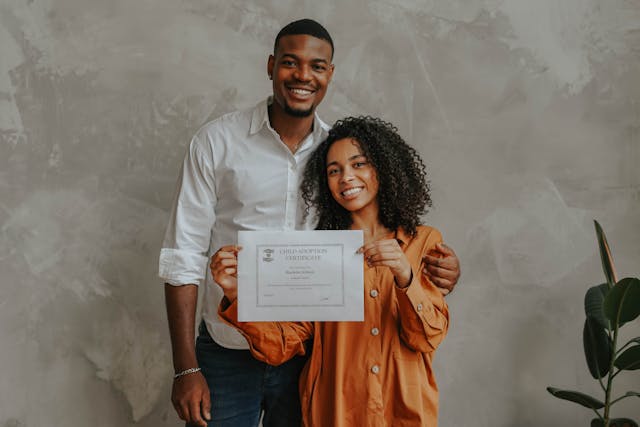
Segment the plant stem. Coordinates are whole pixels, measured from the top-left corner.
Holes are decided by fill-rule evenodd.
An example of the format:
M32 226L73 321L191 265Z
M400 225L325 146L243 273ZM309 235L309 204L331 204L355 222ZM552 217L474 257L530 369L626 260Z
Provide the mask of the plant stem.
M622 373L622 369L618 369L612 376L612 379L616 377L621 371Z
M606 392L605 396L604 419L604 427L609 427L610 410L611 402L612 387L612 383L614 376L615 376L613 372L614 366L614 362L616 358L616 351L618 334L619 324L619 311L617 314L613 332L612 349L609 369L608 376Z
M611 406L615 403L619 401L628 397L632 397L628 395L623 395L618 398L614 400L610 403Z
M611 328L611 323L608 319L607 321L609 326L606 328L606 332L609 339L613 344L613 332ZM599 374L598 376L598 380L600 385L602 389L605 393L606 395L607 388L605 388L605 386L603 382L603 378ZM612 346L612 356L610 357L615 357L616 352L614 350Z

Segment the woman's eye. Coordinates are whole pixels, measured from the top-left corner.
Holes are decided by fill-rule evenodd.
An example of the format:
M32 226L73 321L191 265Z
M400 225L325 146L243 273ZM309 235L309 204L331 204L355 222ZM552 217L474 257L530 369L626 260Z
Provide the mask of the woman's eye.
M366 162L357 162L353 165L355 166L353 167L360 168L366 165Z
M337 173L338 173L338 169L332 169L328 170L328 176L335 175Z

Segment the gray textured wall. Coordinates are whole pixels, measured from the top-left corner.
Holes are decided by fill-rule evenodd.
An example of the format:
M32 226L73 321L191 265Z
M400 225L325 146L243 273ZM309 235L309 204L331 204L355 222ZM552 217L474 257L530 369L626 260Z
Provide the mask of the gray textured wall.
M588 426L590 411L553 399L544 389L551 384L597 393L600 387L588 377L582 354L582 297L588 286L603 282L591 220L598 217L607 232L621 276L640 275L640 3L636 0L422 0L332 1L112 0L1 0L0 5L0 337L0 427L68 426L179 426L169 402L171 369L162 287L156 276L157 258L179 165L191 134L207 119L256 102L270 92L265 67L276 31L289 20L309 16L324 22L336 40L335 79L320 111L329 122L348 114L367 113L388 118L421 152L430 168L435 206L426 221L439 228L463 260L463 277L456 292L448 297L453 317L451 331L437 355L443 426ZM620 406L618 414L640 416L637 400ZM639 387L640 373L617 377L622 385Z

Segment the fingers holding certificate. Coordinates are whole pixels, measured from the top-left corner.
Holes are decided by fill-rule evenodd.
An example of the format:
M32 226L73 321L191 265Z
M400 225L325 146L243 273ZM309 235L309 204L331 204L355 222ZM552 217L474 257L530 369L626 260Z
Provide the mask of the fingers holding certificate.
M361 230L325 230L321 231L239 231L238 242L244 249L238 253L237 264L229 258L229 248L218 256L218 268L220 279L233 288L235 284L230 274L237 267L238 321L362 321L364 316L363 303L363 255L356 251L362 246L363 235ZM225 284L218 282L226 292Z
M403 288L409 285L412 277L412 273L411 266L408 259L402 250L396 239L382 239L364 245L359 251L364 254L364 258L370 267L384 266L389 268L393 274L397 285L401 288Z
M232 303L237 297L237 256L242 247L237 245L228 245L220 248L212 257L210 267L213 279L222 289L229 302Z

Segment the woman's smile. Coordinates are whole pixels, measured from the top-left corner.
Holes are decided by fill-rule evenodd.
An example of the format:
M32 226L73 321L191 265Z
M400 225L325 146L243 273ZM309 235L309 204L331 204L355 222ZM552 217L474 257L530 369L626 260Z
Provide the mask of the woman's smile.
M347 138L334 141L327 154L327 172L328 185L333 197L339 204L352 213L366 209L377 209L377 197L379 185L375 168L369 161L363 152L358 141L352 138Z

